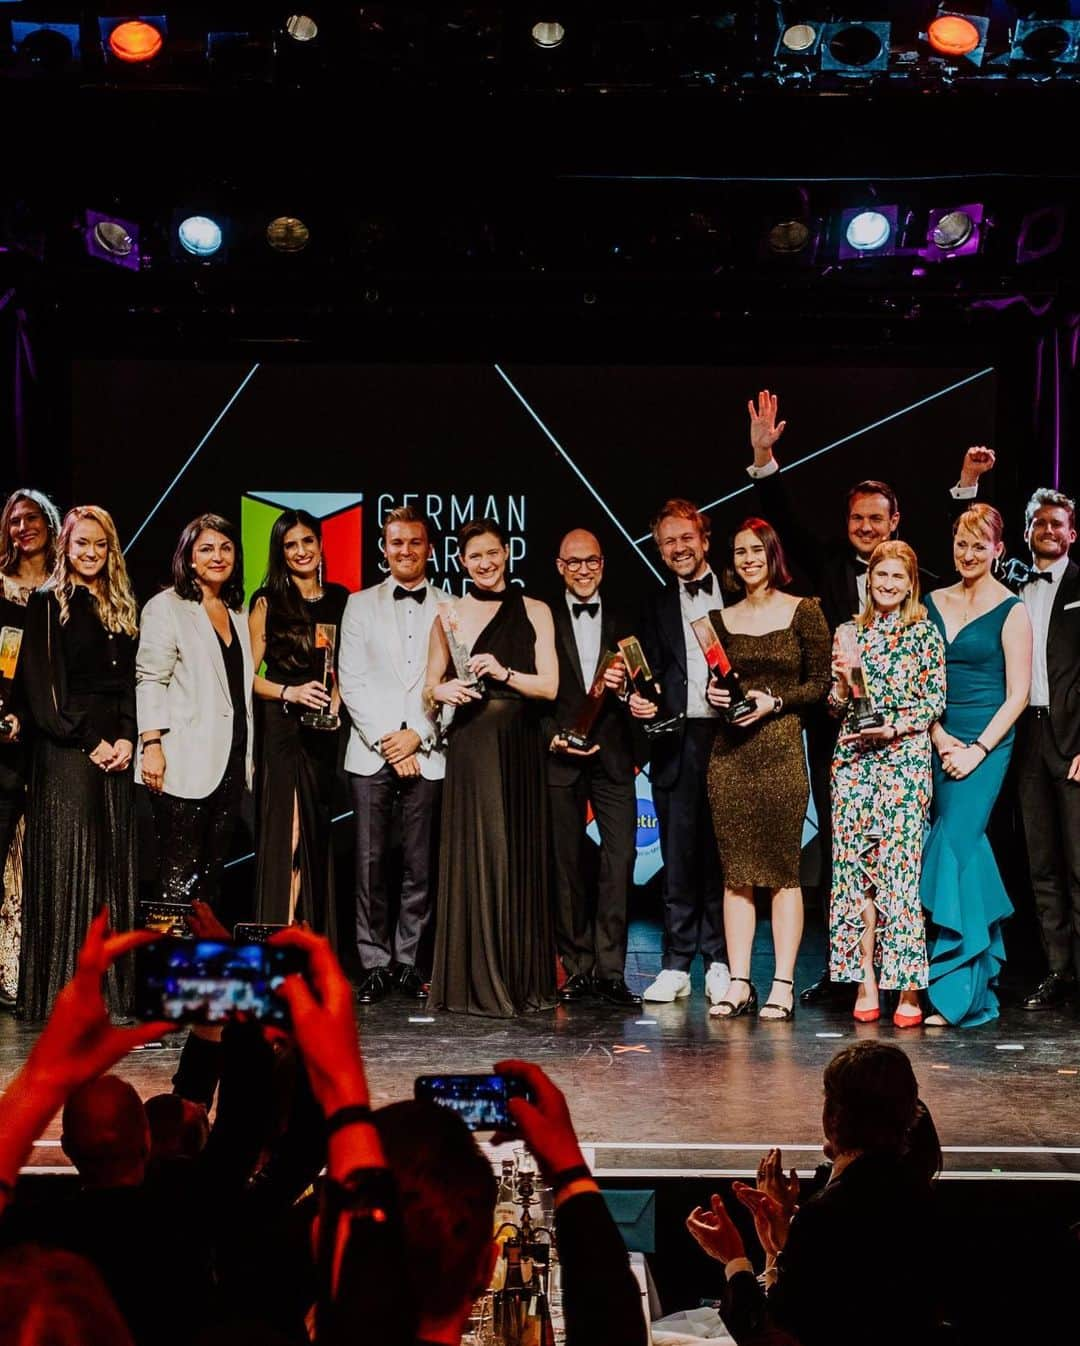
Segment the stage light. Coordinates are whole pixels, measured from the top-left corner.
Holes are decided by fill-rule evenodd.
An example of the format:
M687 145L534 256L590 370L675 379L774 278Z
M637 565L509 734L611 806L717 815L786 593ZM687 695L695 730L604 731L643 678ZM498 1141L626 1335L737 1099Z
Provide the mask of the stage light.
M135 223L110 214L86 210L83 234L88 255L130 270L138 270L140 266L140 231Z
M111 56L125 65L140 65L148 63L159 55L163 47L167 29L164 15L142 15L132 19L101 18L100 25L102 37Z
M858 21L826 24L822 30L821 71L851 77L887 71L890 51L891 26L889 22Z
M819 28L807 23L792 24L783 30L780 37L778 51L788 55L804 57L812 53L816 47L820 36Z
M1010 63L1026 64L1043 68L1074 65L1080 61L1080 19L1035 19L1017 19L1010 56Z
M268 225L266 231L267 242L273 250L286 254L295 254L305 250L310 240L310 229L301 219L289 216L280 216L272 220Z
M284 25L286 34L295 41L302 43L310 42L318 36L319 29L316 20L312 17L303 13L289 15Z
M1064 208L1058 205L1040 207L1027 214L1022 221L1017 242L1017 263L1023 265L1041 260L1056 253L1061 247L1065 239L1066 217Z
M984 205L971 203L935 208L929 213L925 246L919 252L926 261L942 261L977 253L981 246L984 216Z
M811 237L810 227L802 220L791 219L777 222L769 229L766 240L769 250L776 255L791 256L800 253L807 247Z
M962 61L970 65L980 66L984 58L990 19L980 15L958 12L942 6L927 28L926 39L932 50L954 63Z
M891 233L891 226L887 217L879 211L870 210L856 213L847 224L845 231L845 239L850 247L861 253L880 250L888 241Z
M80 29L78 24L11 21L12 48L18 61L36 73L54 73L72 67L80 58Z
M223 234L220 225L210 217L199 215L185 217L179 225L177 233L179 242L184 251L198 258L208 258L218 253L222 246Z
M531 31L532 41L539 47L546 50L554 49L561 45L565 38L566 32L564 25L556 21L540 21L533 24Z

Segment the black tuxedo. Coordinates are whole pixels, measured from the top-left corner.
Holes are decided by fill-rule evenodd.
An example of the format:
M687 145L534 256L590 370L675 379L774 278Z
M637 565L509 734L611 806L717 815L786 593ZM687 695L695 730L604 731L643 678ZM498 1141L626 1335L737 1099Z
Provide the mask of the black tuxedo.
M1057 586L1046 636L1046 660L1049 701L1048 708L1031 706L1022 717L1018 729L1017 756L1018 786L1035 907L1050 971L1080 975L1080 784L1066 779L1072 759L1080 752L1080 566L1070 560Z
M707 793L707 771L716 725L714 718L693 718L680 722L677 730L650 738L650 770L663 862L664 941L663 968L688 972L698 951L707 963L727 961L723 930L723 885ZM653 673L662 688L662 701L658 718L663 719L686 713L688 689L686 649L679 584L674 582L650 596L642 615L640 637ZM722 605L718 576L714 576L713 607Z
M556 935L559 954L568 976L594 973L605 980L625 975L628 900L635 856L637 809L635 783L635 735L628 709L609 691L590 734L590 742L598 744L601 751L588 758L549 752L547 772L554 863L559 895L556 917ZM582 670L574 632L574 620L562 595L552 603L559 676L559 692L541 726L548 745L559 731L574 726L598 669ZM577 621L600 622L600 654L616 649L618 640L632 633L632 627L601 600L601 611L593 618L584 613ZM588 838L585 833L587 807L591 802L600 834L600 860L595 902L590 901L586 876Z

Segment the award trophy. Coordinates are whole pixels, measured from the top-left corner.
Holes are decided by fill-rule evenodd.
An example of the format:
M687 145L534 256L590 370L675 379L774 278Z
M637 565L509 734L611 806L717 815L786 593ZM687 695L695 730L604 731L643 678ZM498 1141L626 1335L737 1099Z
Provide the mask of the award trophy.
M875 710L867 688L855 624L849 622L838 626L837 633L840 649L848 664L847 678L850 685L855 732L881 728L885 723L883 715Z
M325 690L329 693L334 683L334 656L336 644L337 628L334 624L317 623L315 627L315 650L317 655L321 654L323 664L322 681ZM340 717L325 709L320 711L307 710L300 715L301 724L307 727L323 731L334 731L340 727Z
M604 653L595 678L588 692L585 703L573 726L558 730L558 736L566 741L570 747L583 751L589 746L588 738L601 708L607 687L603 676L620 657L617 653L609 651Z
M739 676L730 663L711 618L704 615L690 623L707 662L711 680L730 694L731 702L729 706L721 710L721 715L729 722L736 722L757 710L756 703L744 694Z
M484 680L469 668L470 653L459 637L459 613L452 603L438 605L438 615L446 638L455 675L465 686L481 694L485 692Z
M659 684L654 677L638 637L631 636L617 642L627 671L629 690L660 707L662 692ZM650 736L674 731L685 718L685 714L681 712L665 720L655 719L643 722L644 732Z
M18 627L0 627L0 739L11 737L12 729L10 723L4 718L8 713L8 706L14 681L23 633Z

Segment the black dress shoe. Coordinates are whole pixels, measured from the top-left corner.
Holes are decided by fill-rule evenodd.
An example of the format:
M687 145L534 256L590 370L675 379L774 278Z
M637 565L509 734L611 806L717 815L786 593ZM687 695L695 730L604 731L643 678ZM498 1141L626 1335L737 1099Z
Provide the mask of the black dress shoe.
M582 1001L591 995L593 991L593 980L591 974L583 973L577 973L569 977L558 992L558 999L564 1003L574 1003Z
M377 967L367 972L357 988L357 1001L361 1004L373 1004L385 998L393 987L389 971L386 967Z
M407 998L419 1000L427 998L428 992L428 987L414 965L402 964L396 970L394 979L399 993Z
M839 983L831 981L827 968L818 981L802 991L799 996L800 1003L805 1006L848 1007L853 999L853 988L851 983Z
M594 987L597 994L610 1003L625 1008L639 1008L642 1004L642 998L629 988L621 976L611 978L599 978L595 980Z
M1021 1006L1024 1010L1033 1011L1052 1009L1067 1003L1077 992L1077 982L1074 976L1068 973L1050 972L1032 993L1022 1001Z

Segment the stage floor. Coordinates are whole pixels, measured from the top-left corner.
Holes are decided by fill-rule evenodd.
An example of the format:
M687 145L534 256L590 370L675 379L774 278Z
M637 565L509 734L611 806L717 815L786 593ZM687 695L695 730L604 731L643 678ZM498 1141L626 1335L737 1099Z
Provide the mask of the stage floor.
M1080 1108L1080 1024L1071 1011L1030 1014L1007 1005L997 1023L965 1032L950 1028L896 1030L887 1017L875 1025L856 1025L845 1012L800 1009L790 1024L708 1019L699 967L690 999L629 1014L594 1002L508 1022L431 1013L398 997L357 1011L370 1082L377 1104L410 1095L416 1074L481 1071L503 1057L524 1057L542 1064L566 1092L580 1134L601 1177L733 1176L750 1172L765 1147L782 1144L786 1162L809 1174L820 1160L821 1073L829 1058L844 1044L870 1037L898 1043L908 1052L946 1150L946 1174L953 1178L1034 1178L1080 1181L1080 1145L1075 1122ZM169 1089L180 1042L135 1053L117 1068L145 1097ZM659 965L657 928L645 920L633 924L627 981L643 989ZM25 1058L37 1033L5 1016L0 1022L0 1080L6 1082ZM63 1167L57 1118L30 1160L35 1170ZM771 961L766 927L759 929L753 972L761 994L767 993ZM820 943L809 937L796 977L800 987L813 980L822 964Z

